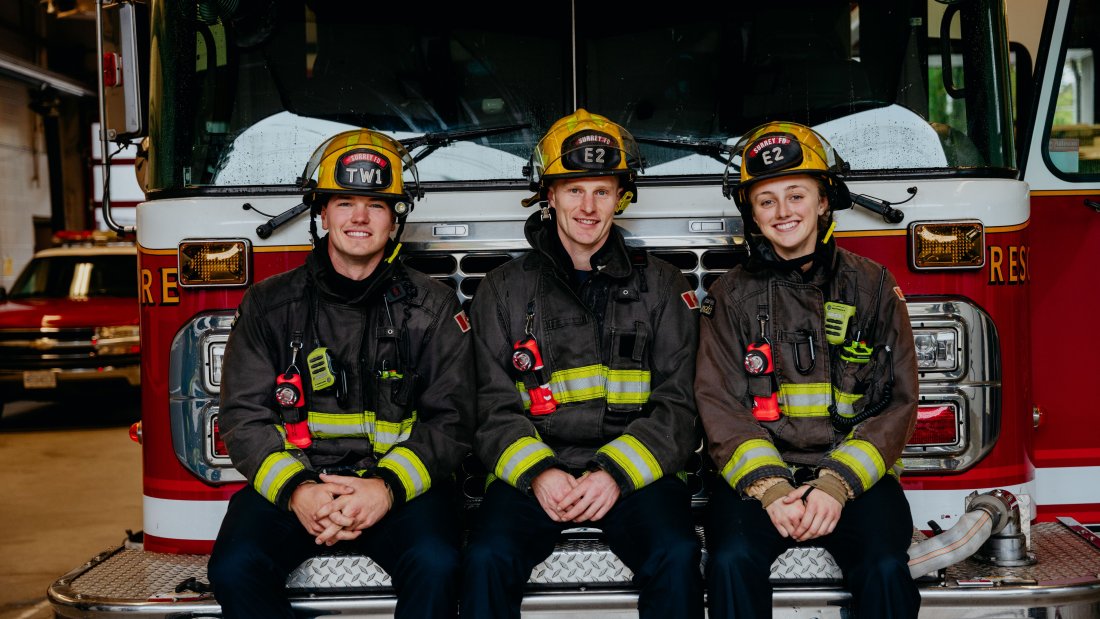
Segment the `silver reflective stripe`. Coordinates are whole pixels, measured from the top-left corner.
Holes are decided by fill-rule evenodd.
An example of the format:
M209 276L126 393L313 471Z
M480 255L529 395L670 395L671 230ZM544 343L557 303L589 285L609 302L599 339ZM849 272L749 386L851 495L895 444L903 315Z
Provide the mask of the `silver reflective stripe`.
M848 467L860 480L864 491L870 488L885 473L885 466L873 445L865 441L849 441L840 445L830 456Z
M642 443L632 436L624 435L614 440L598 450L612 458L629 476L635 488L641 488L651 483L663 475L660 465L649 450Z
M299 461L286 452L275 452L267 457L261 465L254 480L254 486L259 493L270 501L274 503L281 489L290 477L305 468Z
M744 475L754 469L769 465L786 467L777 449L769 442L759 439L754 439L746 442L745 447L739 448L734 454L735 459L731 459L723 469L722 474L729 484L734 487Z
M544 457L552 456L553 452L543 443L531 437L525 437L520 439L506 450L498 464L495 471L498 477L505 480L510 484L514 486L519 476L531 466Z
M430 486L431 481L426 469L418 457L410 449L398 447L394 449L381 460L378 464L396 473L401 480L405 490L406 499L410 499L419 495L426 491Z

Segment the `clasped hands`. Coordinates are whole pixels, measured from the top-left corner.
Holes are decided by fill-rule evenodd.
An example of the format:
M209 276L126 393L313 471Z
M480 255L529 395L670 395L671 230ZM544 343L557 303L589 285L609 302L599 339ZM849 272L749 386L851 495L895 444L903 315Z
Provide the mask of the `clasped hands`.
M811 540L831 533L835 528L841 514L842 506L837 500L825 492L817 490L808 485L802 485L769 505L766 510L772 522L782 537L788 537L800 542Z
M321 474L322 483L303 483L296 488L289 503L290 508L318 545L330 546L339 541L355 539L366 529L380 521L392 508L393 496L383 480L374 478Z
M539 474L532 482L532 490L540 505L551 519L556 522L582 522L599 520L610 510L620 496L620 490L613 477L605 471L601 470L590 471L576 477L567 472L557 468L551 468Z

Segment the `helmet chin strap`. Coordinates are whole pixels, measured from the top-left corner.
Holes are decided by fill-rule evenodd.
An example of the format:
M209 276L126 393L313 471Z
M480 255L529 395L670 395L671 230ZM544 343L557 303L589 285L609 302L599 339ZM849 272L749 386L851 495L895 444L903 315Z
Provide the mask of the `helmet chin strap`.
M314 214L314 210L311 206L310 213L310 219L309 230L311 238L312 244L314 247L318 244L320 239L318 235L317 230L316 215Z

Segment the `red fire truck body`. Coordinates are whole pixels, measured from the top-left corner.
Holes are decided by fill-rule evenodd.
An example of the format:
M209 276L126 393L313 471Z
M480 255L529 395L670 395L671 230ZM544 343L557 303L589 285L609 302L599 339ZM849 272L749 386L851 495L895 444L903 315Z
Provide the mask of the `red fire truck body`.
M888 266L908 300L922 383L917 430L905 451L903 481L916 525L913 561L950 539L951 561L921 573L922 617L1093 616L1100 612L1100 540L1083 525L1100 523L1100 443L1090 430L1089 359L1100 339L1087 325L1098 293L1089 270L1100 241L1100 143L1093 149L1094 54L1100 53L1095 7L1052 0L1035 75L1026 48L1008 44L1003 1L808 2L789 7L707 5L675 18L622 7L562 3L546 32L531 35L500 7L471 16L445 8L415 24L372 15L373 23L394 24L392 33L362 30L357 18L287 1L263 15L202 2L151 1L148 199L138 207L143 395L142 422L133 429L143 448L143 535L65 576L49 590L56 611L65 616L218 614L219 608L205 585L205 563L229 499L243 484L216 432L221 358L232 317L248 285L301 264L309 250L308 214L282 217L301 201L295 178L316 146L335 132L361 125L389 132L412 147L425 195L409 218L402 250L411 266L452 285L465 305L488 270L525 251L520 200L531 194L521 171L535 141L554 119L580 106L621 121L641 142L648 166L639 179L639 201L617 219L629 241L681 267L702 299L710 282L748 256L739 215L720 187L737 166L729 147L758 121L791 120L815 126L848 162L847 180L858 206L836 214L838 244ZM633 612L638 597L613 554L575 548L571 537L533 574L524 609L533 613ZM304 563L288 582L295 609L304 614L392 614L394 598L385 573L335 556ZM776 616L839 616L851 601L830 558L807 546L773 564ZM687 471L699 512L714 481L703 444ZM155 583L119 592L107 571L138 580L150 564L161 569ZM458 473L472 508L484 473L472 462ZM123 1L118 9L125 25L136 6ZM586 575L556 568L582 564Z

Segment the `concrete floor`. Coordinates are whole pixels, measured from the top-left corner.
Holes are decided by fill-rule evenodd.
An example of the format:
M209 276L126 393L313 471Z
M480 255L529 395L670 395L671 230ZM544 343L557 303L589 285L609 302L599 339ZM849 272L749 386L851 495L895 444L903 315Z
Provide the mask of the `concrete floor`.
M139 418L139 405L133 401L120 404L63 405L48 403L17 402L6 404L0 423L0 619L40 619L53 617L52 607L44 600L47 588L60 577L98 553L121 544L128 529L142 529L141 448L128 438L128 425Z

